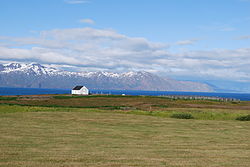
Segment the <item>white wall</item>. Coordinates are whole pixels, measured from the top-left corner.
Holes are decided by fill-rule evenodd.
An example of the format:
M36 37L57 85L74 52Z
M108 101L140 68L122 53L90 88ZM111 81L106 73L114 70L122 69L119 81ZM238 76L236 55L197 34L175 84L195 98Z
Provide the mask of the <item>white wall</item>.
M88 95L89 94L89 90L85 87L81 88L83 89L77 90L72 90L71 92L72 94L83 95Z

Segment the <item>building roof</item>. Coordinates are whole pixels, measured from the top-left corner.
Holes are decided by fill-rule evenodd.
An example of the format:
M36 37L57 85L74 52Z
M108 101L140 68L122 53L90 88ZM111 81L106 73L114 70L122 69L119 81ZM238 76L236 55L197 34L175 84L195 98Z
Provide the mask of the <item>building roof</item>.
M79 90L84 87L82 86L76 86L71 90Z

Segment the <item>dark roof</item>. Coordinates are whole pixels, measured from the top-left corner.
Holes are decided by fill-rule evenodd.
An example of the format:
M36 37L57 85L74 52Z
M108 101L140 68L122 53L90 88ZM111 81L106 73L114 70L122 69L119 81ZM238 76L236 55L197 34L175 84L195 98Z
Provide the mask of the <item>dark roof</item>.
M75 90L79 90L84 86L76 86L72 89Z

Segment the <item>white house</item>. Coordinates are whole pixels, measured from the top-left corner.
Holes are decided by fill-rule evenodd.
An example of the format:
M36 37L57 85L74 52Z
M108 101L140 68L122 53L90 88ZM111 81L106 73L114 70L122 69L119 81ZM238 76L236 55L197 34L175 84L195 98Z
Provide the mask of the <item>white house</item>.
M88 95L89 94L89 90L84 86L76 86L71 90L71 94L76 95Z

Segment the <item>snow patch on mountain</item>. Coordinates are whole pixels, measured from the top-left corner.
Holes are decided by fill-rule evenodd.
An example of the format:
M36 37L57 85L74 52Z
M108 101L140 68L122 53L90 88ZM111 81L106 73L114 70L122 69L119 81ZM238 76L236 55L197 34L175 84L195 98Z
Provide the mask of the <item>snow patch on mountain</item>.
M50 67L46 67L42 65L35 63L24 64L18 63L9 63L7 64L3 64L3 67L1 71L0 72L3 73L22 72L24 72L28 74L43 75L48 75L53 76L53 75L72 76L77 76L89 78L94 77L101 77L103 76L108 77L115 78L132 77L136 75L139 77L147 73L145 72L130 72L122 73L102 72L72 72L60 70Z
M13 63L9 63L7 64L3 64L2 68L1 73L22 72L26 72L24 73L31 74L42 75L44 74L49 75L54 74L59 72L60 71L54 68L48 68L39 64L33 63L27 64Z

